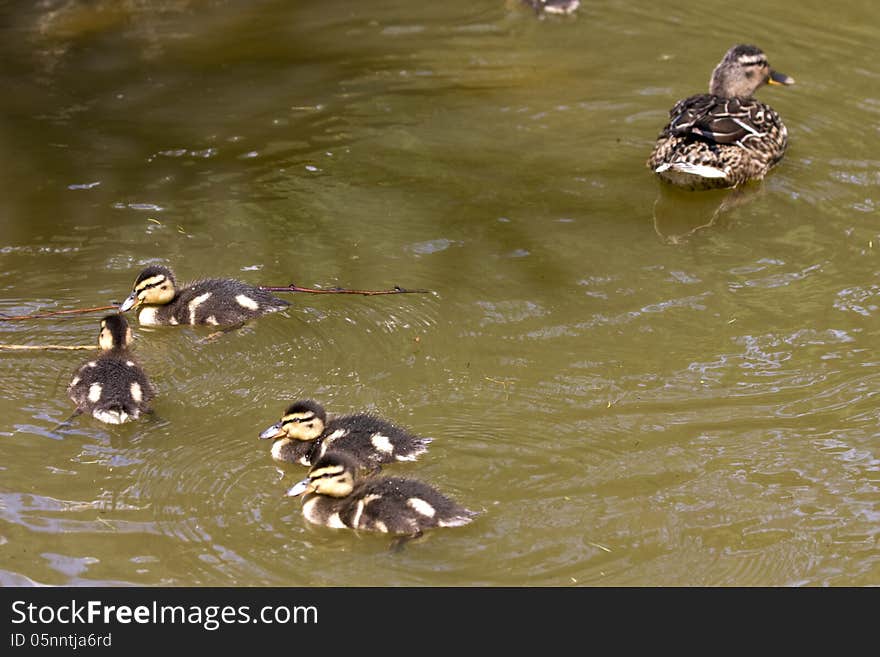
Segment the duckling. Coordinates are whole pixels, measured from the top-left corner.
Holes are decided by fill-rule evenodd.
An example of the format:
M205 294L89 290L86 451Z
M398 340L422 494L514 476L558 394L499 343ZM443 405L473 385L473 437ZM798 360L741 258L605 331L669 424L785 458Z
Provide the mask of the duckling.
M234 279L203 279L178 287L173 273L169 268L159 265L152 265L144 269L136 279L131 293L120 306L120 312L125 312L133 308L142 307L138 315L139 322L144 325L160 325L197 324L233 326L267 313L281 310L289 306L289 302L278 298L265 290Z
M118 424L137 419L142 412L151 412L148 404L155 396L156 390L144 371L128 350L132 337L131 330L123 315L116 314L103 317L98 343L102 352L98 357L83 364L76 371L67 388L68 395L77 405L76 415L87 412L100 421L111 424Z
M419 536L428 528L461 526L471 522L476 513L465 508L425 483L411 479L391 477L373 477L361 480L357 478L357 461L347 454L331 451L319 458L312 467L307 478L297 483L287 491L286 496L304 495L302 511L306 520L314 524L335 528L350 528L402 535L412 539Z
M382 464L398 461L412 461L425 452L432 439L419 437L379 417L365 413L346 415L328 420L324 407L312 400L301 400L289 406L280 420L260 433L260 439L274 439L271 455L277 461L293 462L311 466L331 448L335 451L348 453L364 470L373 471L380 469Z
M647 164L662 180L685 189L700 190L731 187L762 178L781 160L787 147L787 130L778 113L769 106L751 97L764 84L791 85L794 79L771 69L764 53L753 45L736 45L729 49L711 75L709 94L694 95L679 101L670 111L670 120L659 136Z

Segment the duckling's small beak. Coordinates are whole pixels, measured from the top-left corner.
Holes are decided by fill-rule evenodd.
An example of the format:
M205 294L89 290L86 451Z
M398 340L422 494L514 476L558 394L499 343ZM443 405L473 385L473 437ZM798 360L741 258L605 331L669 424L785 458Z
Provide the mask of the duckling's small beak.
M771 69L770 74L768 81L768 84L773 85L790 85L795 83L795 80L791 77L783 73L772 70Z
M262 439L272 439L283 436L284 432L282 428L282 423L279 421L266 429L260 433L259 438Z
M133 308L138 305L140 301L137 296L135 292L132 292L122 303L119 308L119 312L125 312Z
M286 496L297 496L302 494L307 491L310 483L310 479L306 477L306 479L299 481L286 492Z

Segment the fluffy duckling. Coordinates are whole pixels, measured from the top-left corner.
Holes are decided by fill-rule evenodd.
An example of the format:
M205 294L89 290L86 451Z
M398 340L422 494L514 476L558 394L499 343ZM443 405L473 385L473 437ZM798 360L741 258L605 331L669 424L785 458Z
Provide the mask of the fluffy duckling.
M190 324L233 326L264 314L284 309L290 304L259 288L233 279L203 279L178 287L173 273L169 268L159 265L153 265L144 269L136 279L131 293L120 306L120 312L125 312L133 308L142 307L137 318L142 325L167 325Z
M659 136L647 164L662 180L685 189L700 190L731 187L762 178L782 159L787 146L787 129L776 111L751 96L765 84L788 85L795 83L792 78L771 69L765 55L759 48L749 45L736 45L728 51L712 73L709 93L696 95L681 100L670 110L670 120Z
M349 455L333 451L326 454L316 461L310 470L308 478L297 483L286 492L288 496L304 495L302 511L306 520L314 524L335 528L345 528L365 530L416 537L428 528L461 526L471 522L476 513L465 508L425 483L406 478L376 477L357 480L357 462Z
M331 448L338 452L344 452L354 458L363 469L374 471L379 469L382 464L398 461L412 461L426 451L431 439L418 437L384 419L365 413L346 415L328 420L324 408L317 402L303 399L289 406L280 420L260 433L260 439L274 439L271 455L277 461L293 462L308 466L312 465Z
M132 340L131 330L123 315L115 314L102 319L98 342L102 352L96 359L88 361L78 368L67 388L68 395L78 406L74 415L85 412L103 422L111 424L121 424L129 420L137 419L142 412L150 412L148 402L155 397L156 390L141 367L130 353L128 347Z

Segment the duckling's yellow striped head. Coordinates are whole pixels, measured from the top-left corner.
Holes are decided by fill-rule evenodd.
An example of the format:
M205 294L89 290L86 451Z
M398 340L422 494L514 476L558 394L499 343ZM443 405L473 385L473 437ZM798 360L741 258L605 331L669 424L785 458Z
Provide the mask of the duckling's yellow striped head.
M116 348L126 348L132 341L132 332L127 322L121 314L107 315L101 322L101 328L98 339L99 348L106 351Z
M280 420L263 431L260 435L260 439L279 439L283 438L290 439L308 441L316 439L324 432L326 420L326 413L321 405L311 400L297 402L289 406Z
M146 268L140 273L135 282L131 293L120 306L120 312L125 312L142 304L153 305L163 305L172 301L176 294L176 285L173 273L165 266L155 265Z
M357 468L357 463L349 457L341 453L330 452L317 461L314 466L310 469L308 478L297 483L287 491L286 496L292 496L313 493L339 498L348 496L354 490L355 476Z

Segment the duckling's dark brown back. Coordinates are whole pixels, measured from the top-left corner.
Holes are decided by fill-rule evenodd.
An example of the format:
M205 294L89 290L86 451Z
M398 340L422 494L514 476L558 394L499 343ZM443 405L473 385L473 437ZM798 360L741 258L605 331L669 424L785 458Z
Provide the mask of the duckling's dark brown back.
M121 412L135 420L141 412L146 412L149 408L149 402L156 396L156 390L141 367L125 349L115 349L103 353L95 359L87 362L78 368L68 388L68 396L76 403L79 410L91 414L101 421L112 423L118 423L126 420L120 414Z
M348 498L356 512L358 500L368 500L361 509L358 528L382 531L399 534L412 534L428 528L460 526L469 523L476 514L423 482L406 478L384 478L365 479L358 483Z
M266 291L234 279L204 279L190 284L180 289L172 302L156 308L155 317L158 324L187 324L232 325L244 322L270 312L278 311L289 306L289 302L278 298Z
M355 458L364 469L372 469L379 465L400 461L413 461L426 451L432 439L419 437L409 431L375 415L363 413L338 417L329 421L311 456L312 463L329 451L343 452Z

